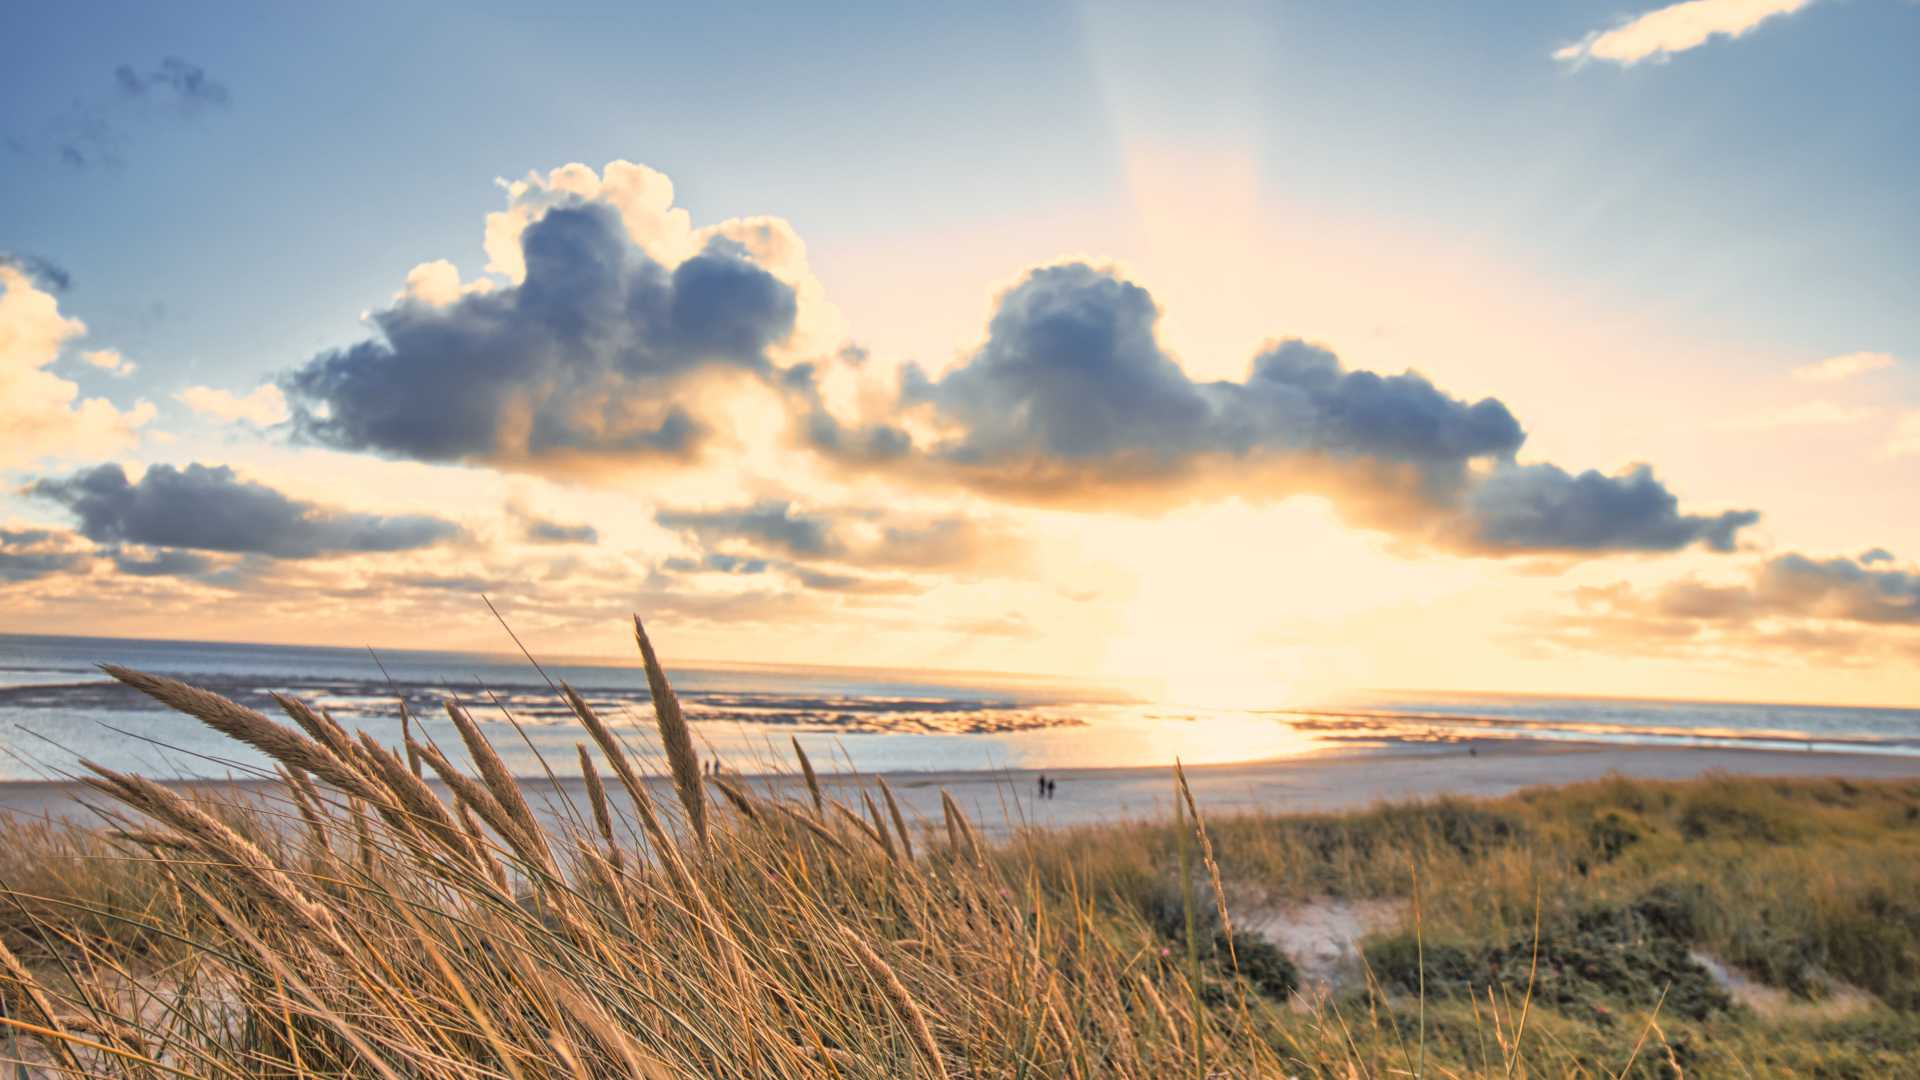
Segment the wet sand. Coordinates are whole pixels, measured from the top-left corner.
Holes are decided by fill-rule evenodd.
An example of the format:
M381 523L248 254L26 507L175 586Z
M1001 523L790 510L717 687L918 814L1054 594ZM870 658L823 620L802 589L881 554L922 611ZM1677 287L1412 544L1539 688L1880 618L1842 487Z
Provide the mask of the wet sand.
M1475 755L1460 745L1414 745L1318 754L1281 760L1188 768L1188 777L1201 808L1211 816L1245 811L1306 812L1358 809L1380 802L1458 796L1498 796L1531 786L1568 784L1613 774L1642 779L1687 779L1715 771L1754 776L1920 779L1920 757L1817 753L1771 749L1636 747L1602 744L1511 740L1479 743ZM1172 815L1171 767L1049 770L1058 787L1054 799L1036 799L1035 771L917 771L885 774L908 814L937 824L941 789L949 791L983 829L998 836L1021 824L1054 827L1162 818ZM0 782L0 814L37 818L86 816L87 789L67 781ZM562 777L555 786L545 778L525 782L531 799L559 817L585 809L582 782ZM271 795L277 785L269 781L194 781L177 785L225 794ZM807 798L798 777L745 775L744 784L790 798ZM822 776L829 791L852 796L856 777ZM660 799L674 799L664 780L656 780Z

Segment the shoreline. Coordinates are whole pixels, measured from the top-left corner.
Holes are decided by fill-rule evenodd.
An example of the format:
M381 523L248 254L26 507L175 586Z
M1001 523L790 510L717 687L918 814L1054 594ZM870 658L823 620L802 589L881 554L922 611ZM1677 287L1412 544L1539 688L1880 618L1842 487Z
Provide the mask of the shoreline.
M1476 744L1474 753L1461 743L1413 750L1407 743L1377 748L1337 748L1296 756L1258 761L1188 766L1185 770L1196 801L1207 814L1351 812L1384 802L1423 801L1443 797L1490 798L1527 788L1561 786L1617 775L1642 780L1683 780L1714 772L1763 777L1920 780L1920 757L1863 753L1838 753L1762 748L1666 747L1552 740L1503 739ZM942 790L950 793L982 830L1000 837L1023 825L1053 828L1161 818L1172 814L1172 762L1164 765L1043 770L1058 786L1053 799L1035 799L1035 780L1042 769L918 770L862 774L822 772L820 781L830 794L848 793L884 775L910 817L937 824ZM75 819L87 816L81 800L93 792L75 780L0 780L0 819ZM543 798L556 821L587 807L584 784L578 777L559 777L557 790L544 776L526 780L528 795ZM279 784L273 779L166 780L169 786L212 794L273 796ZM729 773L730 778L778 796L807 798L802 779L790 773ZM668 779L654 777L659 796L671 802Z

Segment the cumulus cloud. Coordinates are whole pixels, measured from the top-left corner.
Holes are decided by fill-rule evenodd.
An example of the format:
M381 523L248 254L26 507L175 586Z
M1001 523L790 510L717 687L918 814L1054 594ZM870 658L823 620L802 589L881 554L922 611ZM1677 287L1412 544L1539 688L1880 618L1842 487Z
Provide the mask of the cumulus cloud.
M1610 29L1592 32L1581 40L1554 50L1553 59L1575 65L1597 60L1626 66L1649 60L1659 61L1709 43L1714 37L1739 38L1768 21L1797 12L1810 5L1814 0L1686 0L1631 17Z
M1849 379L1875 371L1892 367L1898 363L1898 359L1889 353L1860 351L1831 357L1793 369L1790 374L1796 380L1808 382L1831 382Z
M46 457L99 457L122 450L136 442L138 429L152 418L156 409L145 401L124 412L104 398L79 399L79 386L46 370L69 341L86 333L84 322L62 315L54 295L37 288L26 272L12 265L0 264L0 468L24 464Z
M1345 368L1330 350L1293 339L1261 352L1244 381L1193 382L1157 340L1159 310L1146 290L1108 270L1074 262L1033 271L1000 298L983 346L937 380L910 366L903 376L897 418L844 423L816 400L804 420L803 435L814 448L851 466L894 470L955 483L992 495L1032 503L1161 506L1226 493L1277 498L1300 493L1326 494L1355 522L1460 551L1485 555L1674 550L1697 542L1728 551L1734 532L1758 518L1751 511L1705 516L1680 513L1676 498L1643 466L1612 477L1514 460L1526 434L1506 406L1493 397L1471 402L1451 396L1414 371L1388 376Z
M229 423L244 422L260 427L266 427L286 421L290 414L284 394L276 385L266 384L241 397L227 390L203 386L188 387L176 394L176 398L194 412Z
M1492 472L1469 492L1463 513L1445 527L1452 546L1477 553L1588 553L1606 551L1673 551L1698 543L1716 552L1733 551L1738 530L1758 522L1760 514L1750 510L1701 515L1680 513L1677 500L1643 464L1612 477L1590 470L1575 476L1551 464L1508 465Z
M699 411L701 379L730 374L769 377L768 347L788 336L796 314L793 291L735 244L718 238L671 269L633 246L614 211L602 204L583 203L549 209L519 235L526 274L519 284L467 295L444 305L405 302L372 316L381 336L313 359L284 379L298 432L327 446L437 462L483 462L507 468L536 470L696 456L713 429Z
M177 57L166 57L156 67L141 69L129 64L119 65L113 72L111 92L74 99L66 111L48 119L38 133L10 135L5 141L10 150L22 156L48 156L74 169L123 165L127 140L126 123L161 115L190 119L211 109L226 108L232 99L228 87L196 64Z
M460 528L448 520L427 515L386 516L344 511L294 499L262 484L239 478L230 467L189 464L184 470L161 464L149 468L138 483L131 482L119 464L104 464L61 478L40 479L27 492L65 507L79 519L79 532L95 543L264 555L287 560L342 554L404 551L428 546L460 536Z
M1111 270L1077 262L1036 268L998 298L983 344L938 377L909 364L892 387L855 346L799 356L795 344L818 289L797 236L778 218L740 218L696 229L661 173L618 161L599 173L576 164L506 184L508 207L487 217L488 269L508 283L479 289L447 262L417 266L394 306L370 316L378 336L313 358L283 378L297 436L338 448L433 462L476 463L554 475L642 463L689 465L734 434L726 395L746 384L785 404L797 442L834 466L911 485L958 486L1004 501L1105 510L1156 510L1202 498L1325 495L1353 522L1414 541L1485 556L1673 550L1694 543L1725 551L1754 513L1682 513L1674 496L1643 466L1612 476L1517 460L1526 432L1500 399L1454 397L1414 370L1389 375L1348 368L1327 348L1294 339L1269 345L1240 380L1194 381L1158 339L1159 310L1148 291ZM844 522L773 502L719 511L668 509L659 521L710 546L723 536L791 560L851 558ZM956 529L892 547L921 553L964 536ZM868 534L856 548L863 558L881 559L888 545Z

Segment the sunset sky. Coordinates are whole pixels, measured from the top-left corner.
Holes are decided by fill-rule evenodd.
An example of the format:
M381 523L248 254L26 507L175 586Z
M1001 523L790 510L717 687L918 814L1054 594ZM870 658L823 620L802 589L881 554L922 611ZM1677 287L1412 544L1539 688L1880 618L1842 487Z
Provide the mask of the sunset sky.
M1256 704L1357 686L1907 704L1920 694L1920 5L1900 0L1693 0L1668 7L1563 4L911 5L644 10L641 5L13 5L0 62L0 631L441 648L506 647L484 592L537 652L626 655L629 611L677 658L1000 670L1155 680L1179 697Z

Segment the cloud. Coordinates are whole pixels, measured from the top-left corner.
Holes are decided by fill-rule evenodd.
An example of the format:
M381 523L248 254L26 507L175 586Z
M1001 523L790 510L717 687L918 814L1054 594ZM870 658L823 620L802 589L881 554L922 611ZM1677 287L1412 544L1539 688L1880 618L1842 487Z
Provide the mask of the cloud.
M1793 406L1726 419L1713 424L1714 429L1725 431L1765 431L1805 427L1832 426L1857 424L1874 416L1878 410L1871 407L1850 408L1826 401L1809 401Z
M1777 17L1793 14L1810 5L1814 0L1686 0L1635 16L1608 30L1591 32L1582 40L1554 50L1553 59L1577 66L1596 59L1626 66L1649 60L1659 61L1706 44L1715 37L1738 38Z
M91 564L91 558L87 552L72 549L70 534L41 529L0 529L0 585L25 582L56 574L85 572Z
M402 290L394 295L394 301L409 300L433 306L445 306L470 293L490 291L496 283L490 279L483 278L467 283L462 283L457 267L449 260L441 259L416 265L407 275Z
M1471 402L1448 395L1415 371L1389 376L1348 369L1324 347L1296 340L1277 342L1256 357L1244 381L1193 382L1157 340L1159 310L1146 290L1105 269L1073 262L1034 270L1000 298L983 346L937 380L910 365L903 375L896 415L848 425L814 397L801 424L803 439L844 465L957 484L1000 498L1036 504L1159 507L1229 494L1273 498L1305 493L1326 495L1356 523L1466 553L1486 555L1674 550L1695 542L1728 551L1734 531L1758 518L1750 511L1708 516L1681 514L1674 496L1642 466L1613 477L1514 460L1526 434L1506 406L1493 397Z
M290 498L265 485L240 479L229 467L189 464L183 471L163 464L150 467L136 485L117 464L104 464L58 479L41 479L27 493L61 504L79 518L81 534L98 543L265 555L289 560L352 553L393 552L430 546L462 535L458 525L429 515L386 516L342 511Z
M176 57L163 58L159 67L146 72L138 72L129 65L122 65L115 69L115 87L121 95L129 98L152 99L159 98L182 110L193 111L209 107L226 107L230 101L230 92L225 85L209 77L202 67Z
M1759 521L1759 512L1747 510L1708 515L1682 514L1676 498L1641 464L1612 477L1590 470L1574 476L1551 464L1505 466L1490 474L1470 491L1462 514L1443 530L1452 548L1478 554L1632 552L1674 551L1698 543L1716 552L1734 551L1736 532Z
M145 555L117 549L110 554L119 572L138 577L192 577L204 575L216 569L220 564L202 553L174 548L164 548Z
M523 535L529 542L544 544L597 544L599 539L598 531L590 524L564 524L537 518L526 518L523 523Z
M37 288L24 270L0 263L0 468L28 463L46 457L98 458L124 449L136 442L138 429L152 418L156 409L145 401L124 412L104 398L78 399L78 385L44 370L56 359L66 343L86 333L85 323L62 315L54 296Z
M1793 369L1789 374L1796 380L1808 382L1830 382L1844 380L1875 371L1895 366L1899 360L1889 353L1860 351L1831 357Z
M83 353L81 359L88 364L115 376L124 377L132 375L137 369L137 364L126 359L115 349L100 349Z
M912 517L874 508L800 509L787 500L764 500L744 506L699 511L666 509L656 512L656 523L684 534L709 550L722 547L806 562L828 562L869 569L997 574L1015 573L1027 565L1027 544L1022 536L960 516ZM830 573L784 560L780 565L807 582L833 581Z
M1621 583L1573 590L1580 611L1544 620L1540 640L1560 647L1630 653L1650 652L1664 657L1729 658L1749 663L1755 650L1780 652L1800 660L1818 657L1832 664L1861 666L1878 663L1891 656L1920 657L1920 573L1884 565L1894 560L1884 549L1874 549L1859 558L1820 558L1797 553L1783 553L1748 566L1744 579L1729 581L1678 580L1644 590Z
M656 522L666 528L687 533L707 544L734 539L746 541L754 546L800 557L836 556L844 551L843 545L832 533L833 523L826 516L797 512L788 501L768 500L743 507L704 511L662 509L656 513Z
M128 138L123 125L163 114L188 120L210 110L227 108L232 98L227 85L209 76L202 67L177 57L166 57L156 67L142 71L127 63L114 69L111 92L74 100L66 111L49 119L36 135L11 135L4 141L15 154L32 157L49 157L73 169L123 165Z
M63 292L71 287L71 276L66 270L50 260L39 256L0 251L0 267L10 267L20 271L40 287L51 292Z
M290 414L284 394L276 385L264 384L242 397L225 390L202 386L191 386L176 394L176 398L197 414L210 416L228 423L243 422L259 427L267 427L286 421Z
M633 246L613 209L586 202L548 210L520 234L526 277L517 285L465 295L445 305L404 302L371 316L381 336L313 359L284 379L298 432L327 446L435 462L483 462L515 470L559 470L584 465L695 458L712 429L700 412L701 379L710 375L770 376L769 347L789 336L795 317L794 291L735 244L718 238L671 269Z

